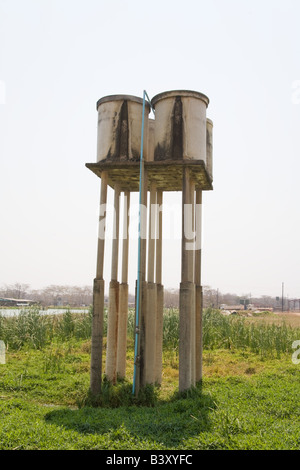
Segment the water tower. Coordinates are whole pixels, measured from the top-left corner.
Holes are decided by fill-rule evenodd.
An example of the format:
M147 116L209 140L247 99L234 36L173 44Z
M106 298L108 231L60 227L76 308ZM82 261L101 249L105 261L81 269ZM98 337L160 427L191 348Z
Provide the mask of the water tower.
M99 230L96 278L94 279L91 366L91 392L96 395L101 392L104 295L105 282L103 276L107 191L108 185L114 190L114 221L112 246L111 275L109 286L108 323L105 373L108 380L115 383L118 376L125 377L128 304L128 257L129 241L128 236L130 197L131 192L139 192L140 209L138 266L135 309L136 313L134 384L135 394L146 384L162 383L163 290L162 277L162 239L163 195L165 191L182 191L182 231L179 321L179 390L184 392L202 379L202 298L201 275L201 217L202 191L212 190L212 122L205 115L210 100L203 94L195 91L177 90L160 93L151 100L130 95L116 95L104 97L97 102L98 124L97 162L85 165L101 179ZM123 199L123 214L120 218L120 199L121 194ZM155 119L148 118L152 107ZM120 228L120 219L122 220L122 235ZM117 278L120 270L121 278Z

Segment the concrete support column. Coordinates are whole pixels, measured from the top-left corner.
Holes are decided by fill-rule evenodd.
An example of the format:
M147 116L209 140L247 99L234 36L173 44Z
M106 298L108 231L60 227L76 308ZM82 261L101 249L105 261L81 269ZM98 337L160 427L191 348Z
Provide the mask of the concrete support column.
M98 245L96 276L93 288L93 312L92 327L91 350L91 362L90 385L91 392L93 395L97 395L101 392L102 376L102 357L103 335L104 309L104 286L103 273L104 257L105 235L106 212L107 192L107 173L103 172L101 176L100 209L99 222Z
M144 169L144 165L142 161L141 190L141 205L140 209L141 213L140 228L141 243L140 248L140 265L139 274L140 282L139 291L136 292L136 299L139 298L139 306L136 301L136 313L137 311L137 306L139 310L139 326L136 339L138 343L137 346L136 373L135 394L138 395L140 388L146 384L145 377L145 372L144 368L145 364L145 327L147 303L147 293L146 272L146 259L147 237L147 173Z
M195 323L196 339L196 384L202 380L202 358L203 352L202 329L202 298L201 275L201 245L198 244L195 253L195 273L196 295L196 301L195 299L196 307L195 309L196 313ZM202 190L197 188L196 193L196 236L201 242L202 209Z
M157 191L157 195L156 232L156 287L157 291L156 310L156 347L155 382L161 385L162 381L162 367L163 345L163 318L164 296L164 291L162 283L162 213L163 209L162 205L163 201L163 192L160 190Z
M119 313L118 330L117 353L117 375L121 378L125 378L126 372L126 360L127 338L128 303L128 264L129 242L129 221L130 199L130 192L126 191L124 194L124 203L123 226L122 256L122 276L121 280L122 282L119 287Z
M151 182L150 189L149 219L148 228L148 252L147 295L147 299L145 323L145 383L150 384L155 382L156 344L156 286L154 282L155 262L155 242L156 234L155 230L156 222L156 186Z
M180 285L179 312L180 317L179 322L179 391L182 392L192 387L192 371L191 364L192 360L191 353L191 336L194 325L191 322L191 311L194 305L193 299L195 291L193 282L182 282Z
M184 168L183 173L182 204L182 255L181 278L180 290L179 311L179 391L181 392L191 388L193 383L192 362L192 332L194 329L192 322L193 315L195 292L193 278L193 250L191 250L190 241L188 238L188 231L191 227L191 221L189 218L191 215L191 191L190 172L188 168Z
M193 287L194 291L192 295L191 304L191 322L192 326L191 335L191 376L192 386L195 386L196 380L196 332L195 328L196 316L196 301L195 297L196 293L195 284L195 250L196 246L195 227L196 226L195 219L195 185L192 180L190 183L190 193L191 215L191 234L194 238L190 240L193 244L193 248L191 251L192 255L191 270L191 278L193 282Z
M119 211L120 189L116 184L114 192L114 223L113 232L112 255L111 276L111 280L109 288L108 322L107 341L106 370L106 375L108 380L115 383L117 379L117 349L118 327L119 301L118 266L119 238Z
M147 306L145 328L146 326L145 335L145 362L144 366L145 370L145 384L154 384L155 382L156 353L156 320L157 298L157 293L156 284L153 282L147 282Z

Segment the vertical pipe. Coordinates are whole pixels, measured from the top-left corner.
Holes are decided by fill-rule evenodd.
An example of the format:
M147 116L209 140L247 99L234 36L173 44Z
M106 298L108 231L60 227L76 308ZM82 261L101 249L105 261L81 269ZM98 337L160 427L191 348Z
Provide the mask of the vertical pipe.
M161 190L157 190L157 208L156 215L157 215L156 228L156 277L155 275L156 281L157 296L156 319L156 351L155 380L156 383L161 384L162 380L162 365L163 343L163 317L164 295L162 281L162 206L163 194Z
M108 380L115 383L117 378L116 370L117 362L117 347L118 325L119 299L118 267L119 230L119 208L120 190L119 185L116 185L114 192L114 223L113 232L112 253L111 276L111 280L109 288L108 324L107 331L107 344L106 367L106 375Z
M94 281L93 292L93 310L92 327L91 350L91 364L90 387L92 395L97 395L101 392L102 372L102 356L103 334L104 302L104 287L103 272L104 258L105 236L106 211L107 193L107 173L102 171L101 178L100 207L97 260L96 277Z
M196 341L196 384L202 380L202 356L203 352L202 333L202 298L201 275L201 230L202 220L201 222L202 214L202 190L197 188L196 193L196 236L198 239L198 243L197 248L195 252L195 273L196 295L196 309L195 307L196 315L195 321Z
M126 372L126 359L127 337L128 304L128 263L129 241L129 220L130 198L130 191L124 192L123 225L122 255L122 272L121 283L119 287L119 313L118 330L117 353L117 375L121 378L125 378Z

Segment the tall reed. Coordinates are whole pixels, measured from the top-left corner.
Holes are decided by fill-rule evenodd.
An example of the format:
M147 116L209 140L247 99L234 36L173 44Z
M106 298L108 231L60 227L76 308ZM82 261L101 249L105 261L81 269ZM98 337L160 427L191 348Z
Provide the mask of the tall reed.
M293 327L284 323L278 324L263 321L257 318L253 321L239 316L224 316L218 310L206 309L203 314L203 350L228 349L250 350L263 358L268 356L279 357L283 353L292 353L292 342L300 339L300 328ZM50 315L45 315L35 307L19 311L18 315L11 317L0 316L0 340L3 340L10 349L18 349L26 346L37 349L42 349L54 339L64 341L74 338L79 340L91 338L92 318L92 308L86 313L72 313L68 309L64 314ZM178 357L179 343L179 314L178 309L164 309L163 328L163 350L170 352L174 357ZM128 338L133 340L135 329L135 314L134 309L129 309L128 318ZM107 331L107 309L105 309L104 322L104 337Z

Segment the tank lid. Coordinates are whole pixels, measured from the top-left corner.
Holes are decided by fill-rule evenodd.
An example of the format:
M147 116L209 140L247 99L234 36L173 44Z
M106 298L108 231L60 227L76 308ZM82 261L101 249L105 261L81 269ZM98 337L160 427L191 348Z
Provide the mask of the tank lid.
M167 98L176 97L176 96L185 97L191 97L202 100L206 105L207 107L209 103L209 98L205 95L201 93L196 91L184 90L172 90L174 91L169 91L163 92L157 95L152 98L151 103L154 109L156 103L160 100Z
M211 119L207 118L206 120L208 121L206 122L212 126L213 126L213 121Z
M130 95L125 95L119 94L121 95L111 95L103 97L97 101L97 103L96 107L98 111L98 107L103 103L114 101L131 101L143 104L143 100L142 98ZM149 107L149 112L150 110L150 104L147 100L146 102L146 106Z

